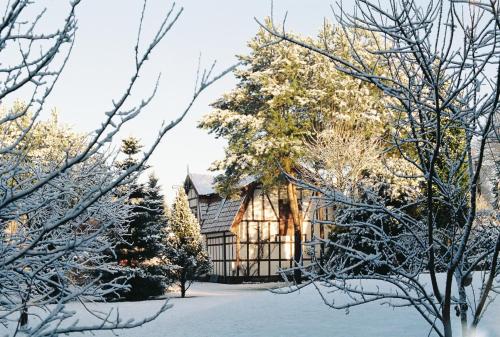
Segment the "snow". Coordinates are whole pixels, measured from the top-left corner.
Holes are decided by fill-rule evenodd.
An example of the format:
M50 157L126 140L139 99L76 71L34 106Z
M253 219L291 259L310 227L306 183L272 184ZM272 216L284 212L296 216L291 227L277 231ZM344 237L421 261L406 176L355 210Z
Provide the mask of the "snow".
M198 194L203 196L208 195L214 194L215 192L214 176L207 174L206 174L189 173L189 177L195 188Z
M216 190L215 176L213 175L207 174L189 173L189 177L198 195L203 196L211 195L217 193ZM238 187L244 187L257 180L256 176L249 176L244 178L239 182Z
M99 332L94 335L105 337L118 335L127 337L146 336L150 337L205 336L321 336L354 337L382 336L387 337L411 337L428 336L429 328L413 309L409 308L394 309L373 303L351 309L348 315L343 311L335 311L326 306L313 288L308 287L292 294L275 294L266 289L279 287L277 283L231 285L208 283L195 283L188 291L188 298L172 297L169 302L174 306L154 321L141 327L132 330L111 332ZM152 313L162 305L164 301L153 301L99 304L99 309L104 310L118 306L121 315L124 319L134 317L140 318ZM500 301L490 305L481 325L481 337L500 337ZM92 321L92 317L75 303L68 308L80 311L80 323ZM455 331L460 334L457 324ZM0 336L4 335L2 331L0 326Z

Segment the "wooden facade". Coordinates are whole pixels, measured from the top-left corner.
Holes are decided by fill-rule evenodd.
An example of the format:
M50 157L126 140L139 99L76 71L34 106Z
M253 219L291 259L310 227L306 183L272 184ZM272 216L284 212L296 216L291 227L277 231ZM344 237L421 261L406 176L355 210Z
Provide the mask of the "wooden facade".
M257 182L250 182L242 185L240 197L235 199L225 199L218 195L213 188L211 176L203 175L189 174L186 180L185 185L191 209L199 220L208 253L212 260L214 266L210 280L219 282L266 281L279 279L278 270L293 267L294 245L293 226L285 188L277 188L268 192L264 191ZM313 236L323 238L327 237L330 230L329 226L315 223L312 227L313 217L327 219L332 217L332 209L325 208L318 210L310 192L299 189L298 194L303 221L302 226L302 242L308 242ZM303 261L306 265L311 259L311 254L321 254L322 252L310 252L303 248Z

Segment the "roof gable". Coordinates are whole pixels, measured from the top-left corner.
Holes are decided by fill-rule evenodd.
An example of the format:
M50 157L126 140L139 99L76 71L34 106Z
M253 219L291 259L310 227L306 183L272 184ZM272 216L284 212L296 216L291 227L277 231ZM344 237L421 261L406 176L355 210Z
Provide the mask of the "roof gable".
M242 190L240 196L236 198L225 198L218 194L215 187L215 177L207 174L188 173L185 184L186 188L192 186L198 195L199 219L202 234L218 232L230 231L233 224L237 219L238 212L245 207L245 201L249 196L249 190L244 188L256 182L255 177L248 177L240 182L239 186Z
M215 177L211 175L207 174L203 174L189 173L187 179L189 179L191 182L198 195L203 196L211 195L216 194L215 185Z

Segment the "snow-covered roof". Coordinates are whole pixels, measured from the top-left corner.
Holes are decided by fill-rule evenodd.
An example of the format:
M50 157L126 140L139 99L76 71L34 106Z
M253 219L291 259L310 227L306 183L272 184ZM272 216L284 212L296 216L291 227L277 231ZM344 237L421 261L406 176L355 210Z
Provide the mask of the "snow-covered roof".
M199 200L201 233L208 233L229 231L238 212L243 204L244 196L229 198L225 198L217 193L215 186L215 176L208 174L189 173L187 179L189 180L199 196L214 196L207 199L204 198ZM243 188L256 181L255 177L247 177L240 182L239 187Z
M198 195L202 196L206 196L214 194L218 194L215 187L215 176L209 174L189 173L188 176L192 183ZM240 182L238 187L242 188L256 181L256 177L252 176L244 178Z
M200 204L201 208L201 230L202 234L217 232L229 231L238 212L242 206L244 197L236 199L220 199L214 202L207 203L203 202Z
M189 173L188 175L198 195L202 195L202 196L214 194L216 193L215 186L214 176L207 174L206 174Z

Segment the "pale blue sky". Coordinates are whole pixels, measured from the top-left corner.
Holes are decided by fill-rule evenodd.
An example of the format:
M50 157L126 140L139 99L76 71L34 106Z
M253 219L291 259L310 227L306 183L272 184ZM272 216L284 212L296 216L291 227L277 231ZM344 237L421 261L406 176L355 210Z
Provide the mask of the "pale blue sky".
M270 14L270 0L241 1L229 0L202 1L198 0L177 1L177 6L185 8L181 18L154 53L142 76L134 97L143 97L149 94L158 71L163 74L156 100L129 127L124 129L119 138L133 135L141 139L146 145L151 143L162 121L175 118L187 102L192 93L198 56L201 51L205 65L216 59L220 70L236 62L234 55L247 52L246 43L258 29L253 17L262 18ZM116 97L125 86L132 73L133 60L133 49L142 2L138 0L86 0L78 8L79 28L73 52L65 70L48 102L47 108L57 107L62 120L80 131L88 132L96 128L111 105L111 100ZM197 121L210 110L209 104L235 85L234 77L227 76L205 92L184 121L165 137L149 163L159 177L165 193L171 199L173 192L172 186L180 184L185 176L188 164L191 172L204 172L213 160L223 157L223 142L196 128ZM305 34L315 34L321 25L325 16L331 17L329 0L274 0L275 17L281 17L288 10L287 28ZM171 1L151 0L147 14L146 33L159 24L162 15L170 5ZM61 2L49 1L48 9L54 13L62 12Z

